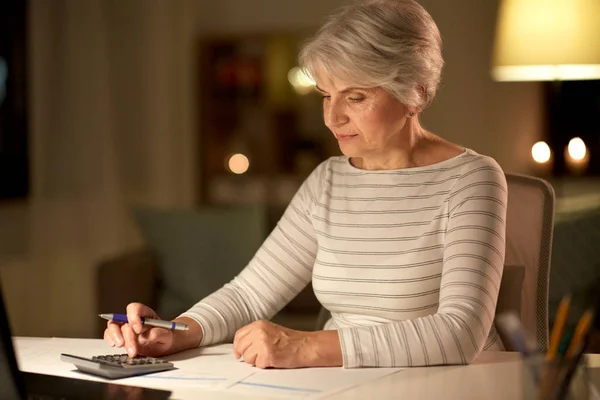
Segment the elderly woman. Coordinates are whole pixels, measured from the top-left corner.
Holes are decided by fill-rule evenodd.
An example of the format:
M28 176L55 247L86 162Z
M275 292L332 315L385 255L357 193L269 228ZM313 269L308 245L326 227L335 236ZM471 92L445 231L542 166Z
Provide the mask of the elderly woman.
M300 53L300 64L315 80L323 99L324 122L338 140L343 156L330 158L317 167L301 186L277 226L240 275L175 320L190 324L188 332L142 327L139 316L158 317L151 309L135 302L127 307L129 324L108 323L104 338L110 345L125 346L130 355L141 354L159 356L191 348L233 340L235 356L258 367L291 368L323 366L366 367L397 367L471 363L481 351L503 347L492 324L503 270L507 190L504 173L494 160L449 142L421 127L418 115L432 102L439 84L443 64L440 33L430 15L414 0L366 0L346 8L330 19ZM332 315L322 331L308 332L292 330L268 321L312 280L316 297Z

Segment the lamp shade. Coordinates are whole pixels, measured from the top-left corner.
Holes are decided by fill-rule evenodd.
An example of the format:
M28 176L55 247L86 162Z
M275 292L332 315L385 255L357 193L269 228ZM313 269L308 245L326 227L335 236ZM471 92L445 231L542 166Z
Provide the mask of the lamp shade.
M600 79L600 0L502 0L499 10L493 57L492 76L496 81L531 81Z

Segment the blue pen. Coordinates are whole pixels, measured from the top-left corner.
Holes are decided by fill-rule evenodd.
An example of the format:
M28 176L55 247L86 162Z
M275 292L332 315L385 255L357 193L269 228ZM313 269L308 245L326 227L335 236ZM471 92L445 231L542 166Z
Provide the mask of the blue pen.
M189 325L179 322L175 322L146 318L141 316L142 323L149 326L158 327L167 329L178 330L184 331L189 329ZM122 314L99 314L100 317L104 319L113 321L115 322L128 323L128 319L126 315Z

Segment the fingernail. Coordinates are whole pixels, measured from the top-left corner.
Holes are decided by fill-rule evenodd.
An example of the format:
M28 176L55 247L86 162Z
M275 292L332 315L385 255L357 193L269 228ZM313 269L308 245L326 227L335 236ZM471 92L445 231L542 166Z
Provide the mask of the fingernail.
M121 346L122 343L121 342L120 338L116 335L113 336L114 340L114 343L120 346Z
M133 328L136 333L139 333L141 330L141 326L139 324L135 324L134 323Z
M130 357L133 357L134 351L134 349L132 348L128 348L127 351Z

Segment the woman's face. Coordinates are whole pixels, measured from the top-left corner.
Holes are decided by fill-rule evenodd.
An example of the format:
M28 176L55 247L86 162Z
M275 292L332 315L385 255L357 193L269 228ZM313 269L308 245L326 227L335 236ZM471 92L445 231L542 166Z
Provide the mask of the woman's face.
M348 157L375 158L383 156L392 149L403 139L403 130L407 124L409 109L382 88L363 88L319 74L323 79L317 79L317 88L323 96L323 108L325 125L332 131L338 141L342 153Z

